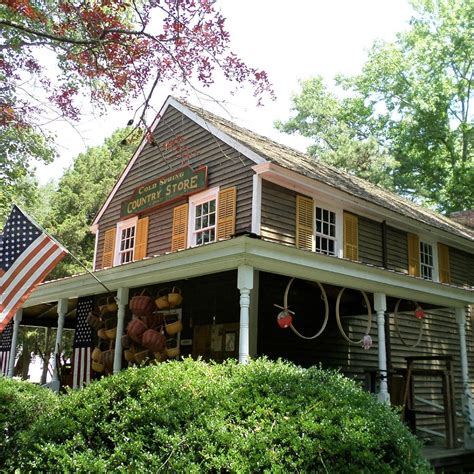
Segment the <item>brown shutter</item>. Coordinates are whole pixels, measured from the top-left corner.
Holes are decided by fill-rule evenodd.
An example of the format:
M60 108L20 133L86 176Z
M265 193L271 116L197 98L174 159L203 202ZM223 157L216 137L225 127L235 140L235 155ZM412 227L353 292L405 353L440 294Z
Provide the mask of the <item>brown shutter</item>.
M344 257L353 260L358 260L358 220L357 216L344 212L344 223L343 221L344 229Z
M420 245L418 236L414 234L407 234L408 254L408 271L409 275L420 277Z
M438 243L438 252L439 274L439 279L441 283L451 283L450 271L449 248L445 244Z
M105 230L104 241L102 261L102 268L112 267L114 262L115 245L116 235L116 227L108 229L106 232Z
M134 260L140 260L146 257L147 253L148 231L149 217L145 217L138 220L136 228L136 235L134 251Z
M236 210L236 194L237 192L236 187L232 187L219 192L218 198L217 217L217 240L226 239L230 238L235 232Z
M188 219L188 203L182 204L184 205L176 206L173 210L172 240L171 247L171 251L174 251L186 249L187 245Z
M313 199L298 195L296 197L296 247L302 249L309 250L313 250L314 217L314 206Z

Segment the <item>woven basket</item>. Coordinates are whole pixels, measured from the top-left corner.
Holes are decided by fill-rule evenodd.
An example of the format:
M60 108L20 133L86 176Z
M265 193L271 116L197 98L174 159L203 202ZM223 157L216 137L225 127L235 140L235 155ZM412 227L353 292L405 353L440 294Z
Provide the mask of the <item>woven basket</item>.
M154 353L155 361L159 363L164 361L168 358L167 357L166 351L159 351L161 352L156 352Z
M106 330L105 328L102 328L98 330L97 334L99 338L103 339L107 339L107 335Z
M180 349L178 345L178 341L175 339L168 339L166 342L166 346L165 351L168 358L175 358L179 356L180 354Z
M169 323L165 321L165 329L168 335L173 335L178 333L182 331L183 326L181 320L177 320Z
M101 373L103 372L105 368L103 364L94 360L93 359L91 366L92 366L92 370L96 372Z
M139 364L143 362L148 358L149 358L151 353L150 352L149 350L145 350L143 351L142 351L135 353L135 362Z
M132 340L137 343L141 344L141 341L143 333L147 330L147 327L144 322L139 319L132 319L134 320L130 321L127 327L127 333Z
M117 328L115 327L111 329L106 329L105 332L107 339L112 339L113 341L116 337L117 332Z
M170 288L164 288L158 291L157 297L155 300L156 305L160 310L167 309L170 307L168 299L169 289Z
M142 346L154 352L158 352L162 350L165 346L166 340L162 333L153 329L149 329L143 333L142 338Z
M91 357L92 360L96 362L100 362L102 353L101 349L97 347L95 347L92 352Z
M130 309L134 315L139 316L145 316L150 314L156 309L154 301L151 297L144 294L146 290L143 290L140 295L133 296L130 301L129 305Z
M126 349L124 352L124 357L127 362L134 362L135 360L135 353L134 351L130 349Z
M104 369L108 372L112 372L113 371L113 367L115 351L114 349L110 350L104 351L102 353L101 363L104 365Z
M104 325L103 321L100 319L98 315L91 311L88 315L86 319L87 324L97 331L98 330Z
M121 339L122 348L124 349L128 349L130 348L132 343L131 339L128 334L124 334Z
M183 298L181 293L181 289L177 287L173 287L170 293L168 293L168 298L169 308L173 308L182 304Z

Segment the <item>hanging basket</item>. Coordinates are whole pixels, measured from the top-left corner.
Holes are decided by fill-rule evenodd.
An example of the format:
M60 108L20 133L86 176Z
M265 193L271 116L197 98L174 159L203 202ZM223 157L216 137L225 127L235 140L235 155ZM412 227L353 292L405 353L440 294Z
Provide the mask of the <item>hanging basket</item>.
M162 350L165 346L166 340L162 333L153 329L149 329L143 333L142 338L142 346L154 352L158 352Z
M135 353L135 358L134 356L135 362L139 364L144 362L148 357L149 359L151 354L150 352L148 349L146 350Z
M155 361L159 363L162 362L164 362L167 358L167 352L165 351L159 351L161 352L156 352L154 353Z
M107 301L106 308L108 312L113 312L117 311L118 307L118 306L115 300L115 297L111 296L110 295L107 299Z
M134 315L139 316L144 316L149 315L156 309L155 304L153 300L150 296L143 294L147 291L144 289L140 295L133 296L130 301L129 305L130 309Z
M107 334L107 332L105 328L102 328L98 330L97 334L100 339L108 339Z
M172 308L182 305L183 297L181 293L181 289L177 287L173 287L170 293L168 293L168 299L169 307Z
M166 341L166 346L165 351L168 358L174 358L179 357L180 353L180 349L178 345L178 341L175 339L170 339Z
M172 322L167 322L165 317L165 329L167 334L169 335L173 335L178 333L182 331L183 327L181 320L177 320Z
M160 310L167 309L170 307L169 301L168 300L169 288L164 288L158 291L157 297L155 300L156 305Z
M92 352L91 355L91 357L92 361L99 362L101 359L102 352L100 348L99 347L95 347Z
M135 360L135 354L134 350L130 349L126 349L125 351L124 349L124 357L127 362L134 362Z
M147 330L147 327L144 322L139 319L132 319L134 320L130 321L127 327L127 333L132 340L137 343L141 344L141 341L143 333Z
M93 359L91 366L93 371L100 373L104 372L105 367L104 366L103 364L94 360Z
M107 338L108 339L115 340L117 332L117 328L115 326L114 328L108 329L105 330L105 334Z
M92 311L90 311L86 319L87 324L97 331L98 330L104 326L104 322L101 320L99 316Z
M102 352L101 364L102 363L104 367L104 368L107 372L111 373L113 370L114 357L115 353L114 349L112 349Z
M163 324L163 315L154 313L155 314L144 315L146 316L141 316L140 319L144 322L148 329L156 329Z
M124 349L129 349L131 346L132 342L130 337L128 334L124 334L121 338L121 342L123 350Z

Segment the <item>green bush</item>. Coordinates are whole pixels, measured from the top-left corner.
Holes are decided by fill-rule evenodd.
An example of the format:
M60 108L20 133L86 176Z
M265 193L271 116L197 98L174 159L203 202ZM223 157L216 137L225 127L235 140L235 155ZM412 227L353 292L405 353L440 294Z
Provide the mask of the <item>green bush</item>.
M377 401L340 374L315 368L303 369L286 362L272 362L262 359L244 366L236 363L212 364L187 359L138 369L129 369L62 397L59 408L40 419L23 437L24 452L18 459L18 467L24 471L126 472L153 472L157 471L198 472L212 471L239 472L269 471L274 472L422 472L429 469L420 456L420 445L400 422L397 414Z
M58 399L51 391L28 382L4 377L0 375L0 467L7 468L15 465L17 456L22 446L21 441L21 437L24 431L29 429L41 413L51 413L57 405Z

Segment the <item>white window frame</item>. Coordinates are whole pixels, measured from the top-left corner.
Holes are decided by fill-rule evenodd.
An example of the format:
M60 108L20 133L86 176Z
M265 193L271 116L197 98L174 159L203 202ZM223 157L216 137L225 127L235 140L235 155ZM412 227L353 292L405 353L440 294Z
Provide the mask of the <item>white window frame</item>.
M218 203L219 187L214 187L200 193L198 193L189 197L188 226L188 247L194 247L208 244L196 244L196 235L197 233L194 228L195 223L196 211L196 206L212 200L214 199L216 203L215 230L215 240L209 243L215 242L217 239L217 217Z
M439 282L439 270L438 253L438 249L437 242L433 240L422 235L419 235L419 257L420 273L420 277L423 278L422 273L421 249L421 243L431 245L432 249L433 264L432 271L432 280L426 279L428 281Z
M316 239L317 235L316 230L316 208L318 207L329 211L334 213L336 217L336 229L334 256L339 258L343 258L343 252L344 248L343 239L344 238L343 231L343 209L334 206L326 201L322 200L316 195L312 196L313 200L313 220L314 224L313 229L313 251L317 253L325 254L320 252L316 252Z
M136 216L131 218L117 223L116 232L115 250L114 261L114 266L120 265L122 264L121 259L121 253L120 248L122 231L128 228L135 227L134 243L132 251L132 258L130 262L124 262L129 263L134 261L134 251L136 243L136 239L137 235L136 236L138 217Z

